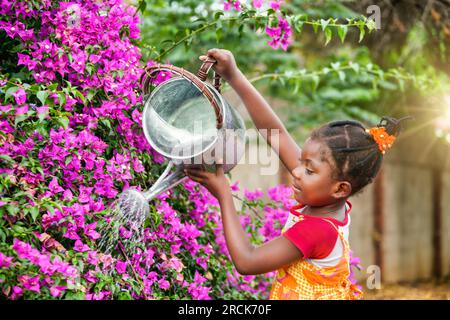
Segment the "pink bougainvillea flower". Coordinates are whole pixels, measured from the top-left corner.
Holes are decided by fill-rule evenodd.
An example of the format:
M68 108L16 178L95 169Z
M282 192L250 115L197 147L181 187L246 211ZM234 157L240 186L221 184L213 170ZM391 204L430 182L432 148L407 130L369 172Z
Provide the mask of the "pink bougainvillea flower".
M96 240L100 238L100 234L99 233L95 231L97 222L92 222L94 223L88 224L84 227L84 231L87 236L93 240Z
M158 280L158 284L159 286L162 290L166 290L170 288L170 284L166 279L162 278L163 279Z
M92 187L88 187L81 185L80 188L80 193L78 199L79 202L82 203L88 203L90 199L90 197L92 193L93 188Z
M66 288L65 286L52 286L50 289L50 294L54 297L59 297L61 294Z
M97 265L99 261L99 259L97 255L97 252L95 251L88 251L88 261L87 259L88 263L89 263L93 265Z
M134 158L132 161L133 166L133 170L137 173L143 172L145 170L144 166L143 166L141 161L137 158Z
M240 1L232 0L227 0L229 1L224 1L224 11L228 11L232 9L233 8L239 11L240 11L241 7L241 5Z
M49 190L54 194L56 194L63 191L65 190L58 184L58 181L56 177L54 177L51 181L49 185Z
M4 267L8 267L11 266L11 262L13 258L5 255L1 252L0 253L0 268Z
M282 0L276 0L274 1L270 1L270 7L274 10L276 11L279 10L281 5L284 1Z
M29 106L28 105L24 105L20 107L16 107L16 113L15 111L16 116L24 114L27 114L29 110Z
M252 201L259 199L260 199L264 196L264 192L259 188L256 189L256 190L252 192L245 189L244 192L244 196L247 200Z
M23 290L22 288L18 286L14 286L12 289L11 299L13 300L17 300L16 299L21 297L23 294Z
M127 268L128 262L126 261L117 260L115 266L116 271L120 274L124 274L125 273Z
M122 238L127 239L128 239L132 236L132 232L126 229L125 227L121 226L119 229L119 234Z
M65 189L67 190L64 190L63 194L63 198L68 200L72 200L73 199L73 195L70 189Z
M83 73L85 68L86 56L86 54L82 51L78 51L80 52L74 53L72 54L72 58L73 60L71 64L70 62L70 65L73 69L79 73Z
M230 185L231 190L234 192L236 192L240 190L239 185L239 181L238 181L234 182L234 183Z
M92 283L96 283L98 279L97 278L94 273L93 270L89 270L87 274L84 275L85 279Z
M275 27L266 27L266 34L273 38L267 43L276 50L280 46L285 52L288 48L288 47L292 42L291 37L292 33L292 29L289 24L287 20L280 17L278 20L278 25Z
M36 276L32 277L28 275L22 275L18 277L19 281L23 286L25 289L39 293L40 293L40 289L39 276Z
M49 110L49 106L47 105L43 105L45 106L37 107L36 108L37 114L39 115L44 114L48 114Z
M90 250L89 245L88 247L85 243L84 245L81 240L76 240L75 243L74 250L80 252L85 252Z
M252 2L254 7L257 8L261 8L264 2L264 0L253 0Z
M176 257L173 257L169 259L168 267L169 265L169 267L174 269L179 273L184 269L184 265L180 259Z
M20 105L24 104L26 101L26 97L27 97L26 93L24 89L21 88L17 90L13 95L17 104Z
M19 258L26 259L29 257L29 254L32 248L31 247L28 243L23 242L17 239L14 239L12 249L17 253Z

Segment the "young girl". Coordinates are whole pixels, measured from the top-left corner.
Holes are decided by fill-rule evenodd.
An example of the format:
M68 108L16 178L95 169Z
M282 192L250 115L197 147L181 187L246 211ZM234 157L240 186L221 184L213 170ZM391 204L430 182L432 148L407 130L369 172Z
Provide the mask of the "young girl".
M231 52L220 49L210 49L207 55L217 61L214 68L233 88L239 95L258 129L266 129L270 132L265 138L278 154L280 159L293 176L293 185L294 197L299 204L291 208L289 217L281 236L258 247L251 246L240 223L234 204L229 184L220 165L214 174L198 168L189 168L185 171L191 179L204 185L218 200L222 214L223 225L227 246L233 262L238 272L244 275L260 274L277 270L277 276L272 287L270 299L362 299L362 292L348 280L350 270L348 236L349 232L351 204L347 199L373 181L380 167L384 152L390 148L400 130L399 121L391 118L384 118L378 127L367 130L357 121L337 121L329 123L315 130L300 149L266 101L240 71ZM200 60L206 60L208 56L200 56Z

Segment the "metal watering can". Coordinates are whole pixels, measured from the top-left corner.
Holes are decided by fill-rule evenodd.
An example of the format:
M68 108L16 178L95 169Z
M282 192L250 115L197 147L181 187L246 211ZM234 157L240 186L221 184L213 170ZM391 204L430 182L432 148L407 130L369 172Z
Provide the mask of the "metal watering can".
M203 165L207 171L215 171L217 164L222 164L225 173L229 172L240 160L245 150L245 124L241 117L229 103L220 95L221 77L215 73L213 85L206 81L208 72L216 61L208 57L208 60L204 61L196 75L176 66L159 64L146 67L140 83L144 94L143 128L146 139L152 147L169 161L168 165L163 173L148 191L142 193L133 189L126 190L120 197L119 202L123 210L142 210L148 213L148 202L187 178L184 172L185 166L196 165ZM170 72L173 77L156 86L151 92L152 81L160 71Z

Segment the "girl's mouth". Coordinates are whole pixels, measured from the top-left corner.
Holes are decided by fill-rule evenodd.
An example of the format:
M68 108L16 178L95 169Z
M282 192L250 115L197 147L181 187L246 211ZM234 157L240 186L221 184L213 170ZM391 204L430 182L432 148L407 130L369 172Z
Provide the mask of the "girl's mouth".
M297 193L301 192L301 188L298 187L294 185L293 184L292 189L293 189L295 193Z

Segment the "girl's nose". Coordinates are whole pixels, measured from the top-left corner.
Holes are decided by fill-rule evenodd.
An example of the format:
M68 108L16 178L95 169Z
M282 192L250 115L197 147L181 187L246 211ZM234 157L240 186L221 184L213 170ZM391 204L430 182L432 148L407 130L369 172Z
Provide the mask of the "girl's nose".
M295 179L300 179L300 167L296 167L292 172L293 175Z

